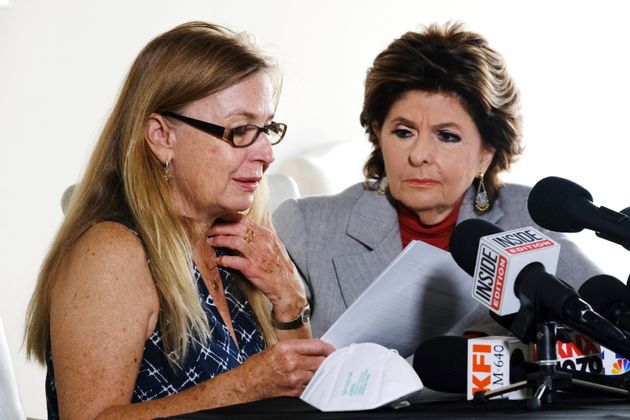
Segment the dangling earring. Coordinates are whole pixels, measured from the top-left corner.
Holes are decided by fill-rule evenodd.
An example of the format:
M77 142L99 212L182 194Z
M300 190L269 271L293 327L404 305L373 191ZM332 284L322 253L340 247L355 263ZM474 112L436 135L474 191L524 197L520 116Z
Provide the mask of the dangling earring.
M164 165L164 177L167 183L168 183L171 181L172 177L170 171L169 164L170 166L170 160L167 160L165 164Z
M380 195L386 195L389 190L387 177L385 176L383 176L379 183L379 188L377 189L377 193Z
M479 181L475 198L474 207L478 212L483 213L487 211L490 207L490 202L485 188L484 181L484 173L480 171L479 177L478 175Z

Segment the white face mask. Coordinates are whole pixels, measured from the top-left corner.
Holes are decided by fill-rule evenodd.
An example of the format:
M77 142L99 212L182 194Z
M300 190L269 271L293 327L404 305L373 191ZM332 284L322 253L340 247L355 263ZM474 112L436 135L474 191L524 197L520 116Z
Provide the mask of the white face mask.
M339 349L334 352L325 359L300 397L304 401L322 411L348 411L373 409L388 404L398 406L405 405L405 400L417 393L423 388L422 382L408 362L399 355L397 351L388 349L378 344L372 343L358 343Z

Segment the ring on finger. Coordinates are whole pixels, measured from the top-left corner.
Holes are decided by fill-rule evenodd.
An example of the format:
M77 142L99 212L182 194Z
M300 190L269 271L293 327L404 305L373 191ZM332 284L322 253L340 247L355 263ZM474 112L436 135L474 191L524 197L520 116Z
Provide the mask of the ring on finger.
M246 231L244 236L244 240L248 243L250 243L255 237L256 236L254 230L247 226Z

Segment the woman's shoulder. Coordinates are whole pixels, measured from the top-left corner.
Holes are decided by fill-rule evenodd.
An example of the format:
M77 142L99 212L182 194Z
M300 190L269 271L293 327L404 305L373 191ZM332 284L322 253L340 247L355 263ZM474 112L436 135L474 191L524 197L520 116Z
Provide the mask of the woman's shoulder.
M337 194L333 195L310 196L298 199L285 200L273 213L273 225L283 241L288 241L290 237L297 235L301 237L307 232L317 231L317 237L321 237L328 232L345 232L349 221L356 209L357 204L365 194L376 194L376 192L368 190L362 183L358 183Z
M527 198L532 188L526 185L517 183L503 183L499 190L499 195L502 196L504 195L511 198L518 197L523 197Z
M370 190L362 183L357 183L334 195L319 195L311 196L295 199L289 199L280 204L274 213L274 218L277 215L283 215L298 212L306 214L319 213L327 213L341 211L346 208L351 209L360 197L365 194L376 194L376 192Z
M501 226L502 228L507 229L512 225L519 226L524 224L528 225L532 223L528 212L527 203L528 198L531 188L525 185L516 183L503 183L500 188L498 198L489 216L491 221L494 216L495 218L494 222Z
M136 233L127 226L115 221L103 221L91 225L78 239L66 255L62 264L62 269L68 274L67 281L72 281L74 273L84 273L85 279L98 283L104 281L108 283L108 287L124 289L134 285L142 289L154 289L145 251L142 243Z
M59 311L69 305L74 305L73 314L68 320L90 319L97 323L108 323L112 325L124 319L141 320L143 332L147 338L154 328L159 310L159 297L145 255L144 248L134 232L122 224L110 220L93 224L80 236L63 258L55 277L51 295L53 310Z
M108 219L93 224L80 236L76 243L75 247L88 247L95 252L99 251L113 257L120 255L127 255L132 258L135 256L144 255L144 247L133 225L127 224L114 219Z

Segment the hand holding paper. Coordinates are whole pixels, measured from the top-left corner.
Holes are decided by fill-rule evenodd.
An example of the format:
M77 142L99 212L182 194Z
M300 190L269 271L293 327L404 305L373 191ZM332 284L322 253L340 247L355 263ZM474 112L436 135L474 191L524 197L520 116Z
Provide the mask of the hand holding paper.
M423 388L422 382L408 362L404 358L412 354L421 343L431 337L462 332L468 326L479 321L478 314L487 315L487 311L478 312L480 306L471 296L471 277L456 265L449 253L420 241L412 241L402 252L373 282L330 328L322 338L337 348L322 364L302 394L301 399L323 411L367 410L411 397Z

